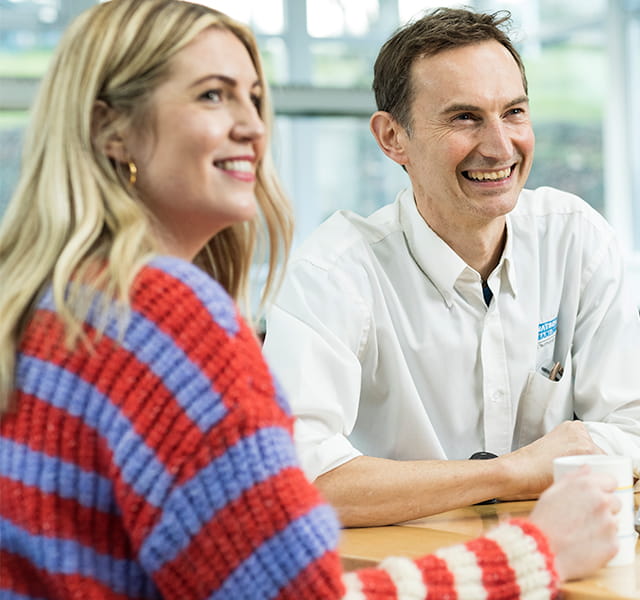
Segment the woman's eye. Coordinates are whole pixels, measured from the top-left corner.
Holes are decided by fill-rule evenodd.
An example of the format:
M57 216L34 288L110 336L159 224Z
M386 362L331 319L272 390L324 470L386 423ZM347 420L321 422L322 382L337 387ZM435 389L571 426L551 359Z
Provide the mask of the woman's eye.
M260 112L262 104L262 97L258 95L251 95L251 100L257 111Z
M213 102L217 103L222 101L222 91L220 90L208 90L201 96L204 98Z

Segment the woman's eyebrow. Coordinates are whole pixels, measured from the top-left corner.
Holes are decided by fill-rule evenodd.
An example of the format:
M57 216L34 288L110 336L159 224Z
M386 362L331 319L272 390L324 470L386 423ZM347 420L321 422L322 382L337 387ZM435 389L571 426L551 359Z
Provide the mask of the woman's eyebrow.
M236 87L238 83L236 79L232 77L226 75L218 74L210 74L202 77L198 79L192 83L191 87L195 87L212 79L220 81L225 84L231 87ZM262 87L260 80L255 80L251 86L253 88L258 87Z

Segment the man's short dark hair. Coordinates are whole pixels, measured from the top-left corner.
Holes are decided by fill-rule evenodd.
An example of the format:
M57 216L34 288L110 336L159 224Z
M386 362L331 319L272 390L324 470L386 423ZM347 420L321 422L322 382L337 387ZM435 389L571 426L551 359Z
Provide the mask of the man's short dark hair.
M499 11L492 14L478 13L463 9L439 8L425 14L425 16L398 29L382 47L375 62L373 88L378 109L390 113L409 133L411 129L411 105L413 98L413 91L411 79L411 67L417 59L435 55L443 51L485 41L495 40L504 46L514 58L521 72L525 93L528 88L524 65L520 56L507 34L507 29L511 22L511 13L507 11Z

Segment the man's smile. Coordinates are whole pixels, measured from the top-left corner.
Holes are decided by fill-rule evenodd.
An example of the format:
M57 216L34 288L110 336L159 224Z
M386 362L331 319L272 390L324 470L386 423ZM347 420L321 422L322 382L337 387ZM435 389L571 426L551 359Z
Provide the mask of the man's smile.
M462 175L467 179L471 181L481 182L486 181L496 182L508 179L512 174L516 166L515 163L509 167L499 170L483 171L485 170L468 170L462 171Z

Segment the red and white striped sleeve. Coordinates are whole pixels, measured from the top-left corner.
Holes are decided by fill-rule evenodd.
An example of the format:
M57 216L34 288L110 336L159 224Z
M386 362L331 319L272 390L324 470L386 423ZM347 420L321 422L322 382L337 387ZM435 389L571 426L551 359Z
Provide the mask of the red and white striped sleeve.
M376 567L345 574L343 578L346 591L343 600L550 600L557 597L558 587L558 578L554 568L553 556L548 546L545 536L532 524L527 521L514 519L500 525L483 537L476 538L466 543L442 549L433 554L414 560L408 558L394 557L387 558Z

